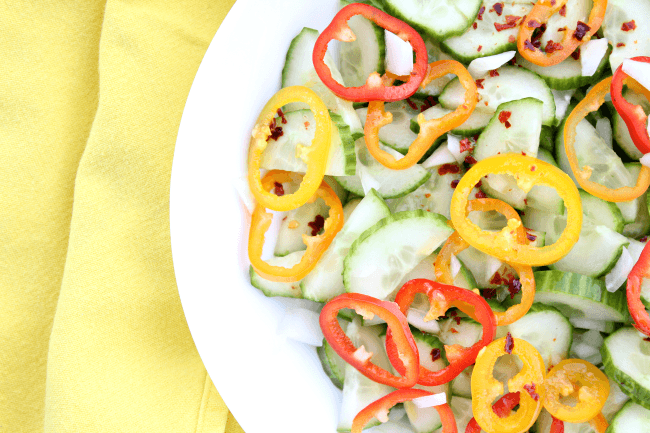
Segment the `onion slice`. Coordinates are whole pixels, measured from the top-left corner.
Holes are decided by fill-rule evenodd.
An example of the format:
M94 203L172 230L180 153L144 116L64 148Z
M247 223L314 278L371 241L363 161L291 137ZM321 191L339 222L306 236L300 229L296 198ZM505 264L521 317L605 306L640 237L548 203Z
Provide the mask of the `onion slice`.
M388 30L385 30L386 57L386 69L393 74L404 76L410 75L413 69L413 50L410 44Z
M605 37L600 39L593 39L583 45L581 49L581 54L580 58L582 71L582 76L593 76L597 70L608 49L608 41Z
M622 62L622 70L628 75L635 80L645 88L650 90L650 63L642 62L627 59Z
M472 76L474 78L478 78L488 73L489 71L497 69L505 64L513 58L514 58L516 51L508 51L496 55L483 57L473 60L468 67L468 71Z
M434 395L420 397L412 400L416 407L421 408L419 409L438 406L448 403L447 402L446 392L441 392L443 393L433 394Z
M454 155L451 153L446 145L441 145L421 164L425 168L430 168L439 166L450 163L456 163L457 161Z

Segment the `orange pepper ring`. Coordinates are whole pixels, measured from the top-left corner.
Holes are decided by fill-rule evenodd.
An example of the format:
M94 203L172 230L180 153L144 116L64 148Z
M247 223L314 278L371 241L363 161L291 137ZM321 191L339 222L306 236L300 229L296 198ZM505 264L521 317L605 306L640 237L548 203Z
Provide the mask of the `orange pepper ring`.
M392 122L392 113L384 111L384 101L373 101L369 103L364 131L366 144L369 152L376 160L386 167L395 170L403 170L416 164L433 144L437 138L465 122L473 111L477 103L477 92L476 83L465 67L461 63L451 60L442 60L430 64L425 78L420 87L425 88L433 79L449 74L456 74L465 89L465 100L455 111L437 119L426 120L421 112L417 119L420 129L417 137L410 146L406 155L400 159L396 159L379 147L379 130L384 126ZM384 86L392 84L392 78L382 80Z
M329 208L329 214L324 224L324 233L314 236L303 235L303 240L307 247L304 255L299 263L290 268L270 265L261 259L265 234L272 222L273 214L266 211L264 207L258 203L255 208L251 218L248 246L249 259L254 269L264 278L272 281L285 282L293 282L301 280L314 268L320 258L343 226L344 220L342 205L337 195L327 183L323 181L311 200L321 198ZM292 177L301 175L278 170L273 170L268 172L262 180L263 187L267 190L271 189L277 181L281 183L292 181Z
M580 186L586 191L597 197L610 202L620 202L631 201L641 196L650 185L650 168L642 166L635 187L624 187L613 189L589 180L593 171L588 167L579 168L577 156L574 145L577 133L576 129L578 125L589 113L597 110L605 101L605 96L610 90L612 77L608 77L595 85L582 101L576 106L567 119L564 128L564 136L565 150L573 173Z

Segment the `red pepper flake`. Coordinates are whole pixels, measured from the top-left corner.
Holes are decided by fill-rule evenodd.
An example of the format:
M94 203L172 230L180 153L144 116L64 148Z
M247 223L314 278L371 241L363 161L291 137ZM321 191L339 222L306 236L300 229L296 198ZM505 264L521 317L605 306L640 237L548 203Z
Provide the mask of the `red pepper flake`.
M505 348L504 349L506 354L512 354L512 350L514 349L514 341L509 331L506 336L505 344Z
M635 20L631 20L631 21L623 23L621 29L622 30L627 32L633 30L637 29L636 28Z
M559 30L557 31L562 32L567 31L567 27L562 27L557 29Z
M407 98L406 101L410 108L414 110L418 110L418 106L409 98Z
M638 241L643 242L644 242L644 243L648 241L648 236L644 236Z
M498 14L496 15L501 16L503 12L504 3L502 2L498 3L495 3L493 6L493 10Z
M554 6L556 4L556 0L551 0L551 6Z
M561 16L566 17L566 4L564 5L560 8L559 13Z
M431 351L431 356L433 363L441 358L441 350L436 348L433 348Z
M454 189L456 188L459 182L459 180L453 180L451 183L451 188Z
M522 151L521 154L524 156L528 155L525 153L527 152Z
M536 393L536 387L535 383L531 383L531 384L524 385L524 388L530 395L535 401L539 401L540 397L538 393Z
M285 193L284 189L282 184L278 182L274 182L274 194L278 196L283 196Z
M286 124L287 122L287 120L281 108L280 107L277 111L278 116L281 117L282 124Z
M581 41L582 41L587 32L592 28L586 24L578 20L577 24L576 29L573 34L573 36L576 40Z
M425 196L426 198L430 198L431 196L431 194L430 193L426 193Z
M499 76L499 74L497 70L496 69L494 70L490 70L489 72L489 76L491 77L495 77Z
M476 198L480 199L485 198L487 198L487 195L482 191L478 191L476 194Z
M540 28L542 25L539 21L535 20L529 20L527 24L528 28Z
M527 199L524 199L524 202L527 207Z
M457 334L458 332L455 328L451 328L450 330L452 334Z
M559 43L555 43L554 41L550 40L549 40L545 48L545 53L550 54L556 51L559 51L563 49L563 46Z
M507 29L513 28L517 26L518 22L522 17L518 16L511 15L507 15L506 18L506 22L505 24L495 23L497 22L494 23L495 29L499 32L500 32Z
M514 296L520 292L522 287L521 283L519 279L514 279L514 278L508 282L508 290L510 294L511 299L514 299Z
M480 20L484 19L483 18L483 15L485 11L485 6L481 6L480 10L479 10L477 19Z
M477 50L479 53L482 49L482 45L479 45Z
M534 242L537 238L537 236L532 234L528 232L527 231L526 235L529 241Z
M580 59L581 53L581 49L579 48L577 48L571 55L572 58L577 61L578 60Z
M471 151L473 150L472 142L467 138L463 138L460 142L460 152Z
M477 163L477 161L473 156L469 155L467 155L464 160L465 163L469 165L473 165Z
M460 173L460 166L456 164L444 164L438 168L438 174L442 176L448 174L455 174Z
M499 117L498 116L499 121L505 125L506 129L510 128L512 126L510 122L509 121L509 117L510 119L512 113L509 111L505 111L505 110L500 112Z
M508 39L509 43L515 43L516 41L516 39L514 35L510 35ZM515 60L514 56L512 60Z
M495 296L496 298L497 291L496 289L484 289L482 292L483 297L486 299L493 299Z
M485 79L478 79L477 78L476 83L477 88L482 89L484 89L483 83Z
M323 229L325 221L324 217L320 215L316 215L314 221L308 223L308 225L312 230L310 235L315 236Z
M433 106L437 105L438 103L433 96L427 96L423 104L420 108L420 112L422 112Z
M495 285L501 285L504 281L502 278L502 277L497 271L490 280L490 284Z
M534 165L532 165L530 169L531 172L534 172L536 170L536 166Z
M482 181L478 180L480 181L475 185L476 188L480 188L482 185Z
M624 47L625 45L625 43L620 42L622 43L617 43L616 47Z
M266 141L272 140L276 140L280 137L283 136L283 130L281 126L276 126L276 122L274 118L269 126L271 134L268 136Z
M304 123L305 129L308 129L310 125L310 122L309 121L305 121Z
M529 40L525 40L524 44L524 48L526 51L526 49L531 51L535 51L536 49L535 45Z
M643 339L645 340L643 341L650 342L650 337L647 337Z
M456 316L452 318L455 320L457 325L460 325L462 320L461 317Z
M474 22L472 27L476 30L478 25L477 22Z

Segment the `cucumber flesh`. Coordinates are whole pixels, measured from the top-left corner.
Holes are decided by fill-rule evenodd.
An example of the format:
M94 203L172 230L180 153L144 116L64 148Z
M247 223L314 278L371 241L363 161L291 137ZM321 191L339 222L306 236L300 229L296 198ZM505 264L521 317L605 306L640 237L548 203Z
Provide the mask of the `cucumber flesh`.
M381 75L385 72L384 65L386 50L386 46L384 36L384 30L371 21L360 15L355 15L348 20L348 25L356 37L355 41L340 44L339 56L340 70L343 81L347 87L359 87L364 85L368 77L371 73L376 72Z
M624 59L639 56L650 56L650 22L644 18L650 16L650 4L646 1L622 0L608 0L607 9L602 25L602 30L605 37L614 48L610 57L610 62L611 70L615 71ZM636 28L632 31L626 31L622 30L623 24L635 19Z
M342 389L345 377L345 369L347 364L333 349L324 338L322 346L316 348L320 361L325 372L337 388Z
M415 95L420 97L437 96L441 94L444 88L452 79L454 75L446 75L432 80L424 89L418 88ZM439 60L453 60L453 58L442 51L439 44L429 38L425 38L425 46L427 47L428 57L428 62L429 64Z
M303 240L302 235L312 236L313 229L308 225L315 221L319 216L326 219L329 212L329 208L322 199L318 199L312 203L306 203L298 208L287 212L284 218L282 219L274 252L275 256L282 257L297 251L301 251L306 249L306 245Z
M650 430L650 410L633 402L628 402L612 421L610 426L607 431L609 433L649 432Z
M468 119L462 124L451 131L453 134L464 137L470 137L480 133L488 124L491 118L493 113L474 110ZM436 105L429 108L423 112L426 121L428 120L440 118L452 112L454 110L445 108L440 105ZM410 127L413 132L418 133L421 128L414 117L411 121Z
M555 189L544 185L534 185L526 196L526 206L535 209L560 215L564 213L564 202ZM548 150L542 148L538 148L537 158L558 168L558 166L552 155Z
M250 265L249 273L252 286L263 292L266 297L279 297L302 298L302 292L300 286L300 281L294 282L279 282L267 280L261 276ZM282 257L272 257L266 261L273 266L280 266L289 268L299 263L304 255L304 251L297 251Z
M453 231L447 224L447 219L441 215L417 210L396 213L382 220L364 232L352 245L344 263L343 279L346 291L366 294L383 300L394 291L404 276L442 244Z
M391 123L382 127L379 131L379 139L385 145L403 154L407 152L410 146L417 137L417 134L410 130L411 120L415 118L420 112L420 108L414 109L405 101L385 103L385 111L392 113L393 119ZM365 125L368 108L364 107L356 110L364 127ZM411 101L419 107L418 103Z

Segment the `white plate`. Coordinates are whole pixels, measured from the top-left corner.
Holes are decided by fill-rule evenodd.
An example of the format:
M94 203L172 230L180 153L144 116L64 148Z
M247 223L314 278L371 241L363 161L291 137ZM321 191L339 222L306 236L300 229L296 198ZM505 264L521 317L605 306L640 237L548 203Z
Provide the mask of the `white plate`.
M285 54L292 38L305 26L323 30L337 9L338 0L320 0L316 2L300 0L238 0L219 29L208 50L198 71L186 104L177 140L172 170L170 215L173 258L177 282L184 311L195 343L209 374L232 413L247 433L265 433L269 431L327 433L336 432L340 394L323 372L314 348L288 340L276 332L287 302L266 298L249 284L246 248L248 220L234 187L235 181L245 174L245 157L253 124L263 105L279 88Z

